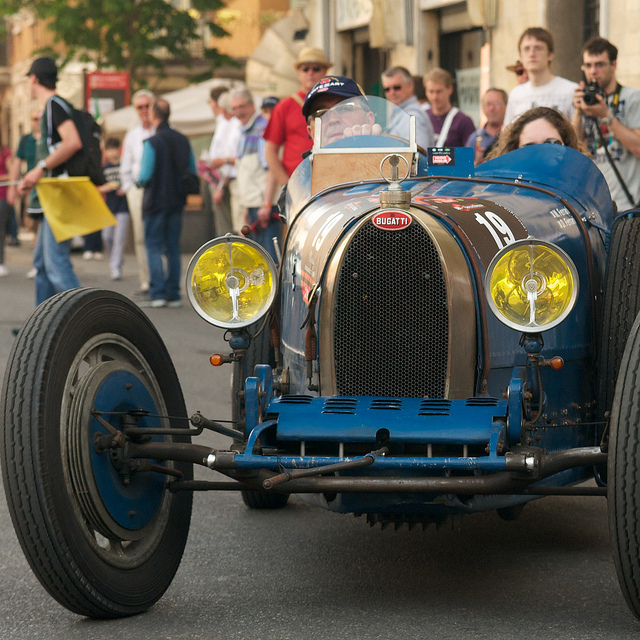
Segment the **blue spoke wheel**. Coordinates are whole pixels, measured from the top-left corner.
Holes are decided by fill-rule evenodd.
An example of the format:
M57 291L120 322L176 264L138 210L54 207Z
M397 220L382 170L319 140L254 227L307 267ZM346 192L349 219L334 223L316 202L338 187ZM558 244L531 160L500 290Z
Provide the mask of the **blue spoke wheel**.
M168 352L153 325L137 306L115 292L81 289L61 293L38 307L26 322L12 347L3 387L2 472L8 504L19 541L36 576L53 597L74 613L97 618L120 617L140 613L154 604L168 588L178 568L188 536L192 501L191 492L168 492L169 482L192 479L191 464L125 459L123 446L111 446L110 438L127 427L188 427L181 389ZM154 436L145 439L172 441L171 437Z

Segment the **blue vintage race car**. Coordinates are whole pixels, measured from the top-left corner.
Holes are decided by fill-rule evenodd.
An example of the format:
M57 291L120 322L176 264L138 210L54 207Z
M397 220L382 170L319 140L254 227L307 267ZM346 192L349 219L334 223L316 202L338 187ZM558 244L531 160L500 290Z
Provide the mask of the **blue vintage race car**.
M398 132L391 104L371 98L367 103L383 133L325 140L333 111L317 120L313 154L300 165L288 184L283 214L288 228L277 267L263 246L232 234L209 241L195 253L187 272L187 294L197 314L225 331L231 352L214 358L217 364L231 363L234 422L230 427L197 413L188 418L175 371L158 333L138 307L117 293L88 289L63 292L36 309L15 341L4 382L2 464L6 492L16 532L34 572L53 597L74 612L93 617L127 616L148 609L167 589L179 565L187 538L193 490L238 489L249 508L283 508L292 492L333 511L363 515L372 523L390 525L439 523L479 510L496 510L501 517L514 520L528 501L550 494L607 495L614 555L623 593L633 613L640 618L639 386L640 322L634 320L640 306L640 228L635 210L616 216L605 180L590 159L570 148L546 144L523 148L474 168L470 149L419 149L410 117ZM190 441L206 428L229 436L229 447L219 451ZM229 481L193 481L193 463L223 473Z

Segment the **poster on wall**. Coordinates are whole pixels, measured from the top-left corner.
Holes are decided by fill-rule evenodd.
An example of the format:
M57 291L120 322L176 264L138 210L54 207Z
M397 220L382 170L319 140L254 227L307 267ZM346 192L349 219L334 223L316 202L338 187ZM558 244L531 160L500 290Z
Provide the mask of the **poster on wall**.
M475 68L461 69L456 71L456 84L458 99L458 108L472 119L477 128L480 121L480 89L481 67L473 67Z

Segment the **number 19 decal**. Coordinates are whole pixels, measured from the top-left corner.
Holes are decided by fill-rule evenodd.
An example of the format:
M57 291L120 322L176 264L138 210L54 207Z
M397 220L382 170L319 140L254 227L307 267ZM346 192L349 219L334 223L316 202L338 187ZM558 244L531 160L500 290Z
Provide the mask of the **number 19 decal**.
M506 222L497 214L490 211L485 211L484 213L476 212L475 217L477 222L488 230L496 243L499 250L511 243L515 242L514 234Z

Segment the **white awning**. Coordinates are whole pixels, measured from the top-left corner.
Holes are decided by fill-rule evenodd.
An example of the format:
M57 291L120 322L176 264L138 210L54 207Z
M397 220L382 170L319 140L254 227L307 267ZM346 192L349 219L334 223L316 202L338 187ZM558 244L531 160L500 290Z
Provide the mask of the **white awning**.
M210 90L214 87L222 85L230 87L240 86L242 84L235 80L216 78L167 93L160 96L169 102L171 108L170 125L190 138L202 135L212 135L215 127L215 120L208 101ZM105 114L100 120L105 135L116 135L125 133L140 122L133 106L129 106Z

